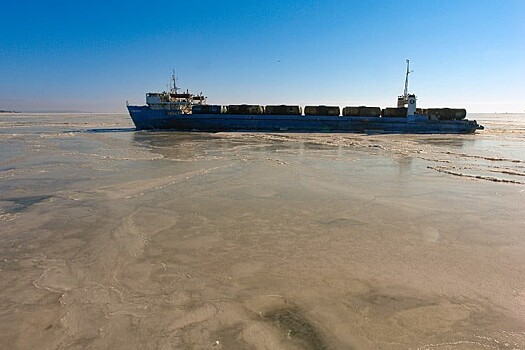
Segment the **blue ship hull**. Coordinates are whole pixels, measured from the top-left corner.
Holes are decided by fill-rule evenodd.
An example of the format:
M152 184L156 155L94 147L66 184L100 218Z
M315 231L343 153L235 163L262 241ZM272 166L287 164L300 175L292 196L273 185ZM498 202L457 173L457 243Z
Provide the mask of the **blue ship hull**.
M244 131L249 132L294 132L317 133L447 133L458 134L473 133L479 129L484 128L475 121L463 120L431 120L423 115L412 118L333 116L295 115L248 115L226 114L178 114L162 109L152 109L148 106L128 106L128 110L137 130L156 130L165 129L177 131L226 132Z

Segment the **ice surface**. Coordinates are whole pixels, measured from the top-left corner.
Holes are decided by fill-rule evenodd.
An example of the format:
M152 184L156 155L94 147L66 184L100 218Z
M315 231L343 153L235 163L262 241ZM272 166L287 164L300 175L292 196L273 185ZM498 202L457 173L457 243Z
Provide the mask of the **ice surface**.
M0 115L0 342L4 347L25 349L90 348L337 349L465 349L480 348L514 349L525 348L525 115L484 115L474 116L487 128L475 135L393 135L135 132L127 115L16 115Z

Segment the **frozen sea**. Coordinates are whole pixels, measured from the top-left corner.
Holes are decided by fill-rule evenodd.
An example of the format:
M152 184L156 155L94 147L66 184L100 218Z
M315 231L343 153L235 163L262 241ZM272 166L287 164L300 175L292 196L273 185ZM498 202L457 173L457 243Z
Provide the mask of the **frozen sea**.
M10 349L420 349L525 349L525 114L469 114L468 119L477 119L486 129L473 135L399 135L135 132L129 116L122 114L0 114L0 347Z

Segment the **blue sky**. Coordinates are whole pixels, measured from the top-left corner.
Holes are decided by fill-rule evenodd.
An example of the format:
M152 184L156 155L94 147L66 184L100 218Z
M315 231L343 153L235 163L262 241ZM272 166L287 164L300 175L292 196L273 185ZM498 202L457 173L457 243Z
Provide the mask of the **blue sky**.
M465 107L470 112L525 112L525 1L436 1L206 1L37 1L3 0L0 27L0 109L33 110L76 110L100 112L125 112L125 100L143 105L145 92L165 89L173 67L177 71L179 86L207 95L209 103L318 104L395 106L395 97L403 91L405 59L410 58L412 69L410 90L417 94L421 107Z

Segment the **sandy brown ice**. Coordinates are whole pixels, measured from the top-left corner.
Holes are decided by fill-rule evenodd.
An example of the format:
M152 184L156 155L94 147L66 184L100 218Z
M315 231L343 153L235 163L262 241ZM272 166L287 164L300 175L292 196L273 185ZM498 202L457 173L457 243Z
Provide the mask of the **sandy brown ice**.
M476 149L481 135L470 136L195 134L127 132L100 129L53 133L4 134L0 204L0 347L8 349L406 349L525 349L525 204L524 164L521 159L496 159ZM459 176L434 170L441 167L464 175ZM515 182L493 181L504 178Z

